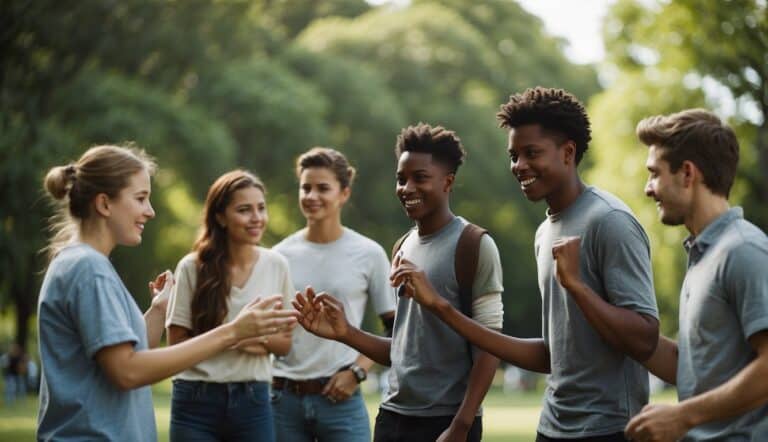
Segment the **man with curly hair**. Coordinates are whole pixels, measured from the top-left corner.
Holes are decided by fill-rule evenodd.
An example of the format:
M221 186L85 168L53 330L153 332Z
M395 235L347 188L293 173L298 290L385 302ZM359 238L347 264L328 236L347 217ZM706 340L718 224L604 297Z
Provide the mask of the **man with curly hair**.
M480 348L524 369L548 373L544 404L538 428L537 441L624 441L623 429L628 422L648 401L648 373L640 363L653 354L658 338L658 315L653 288L649 241L642 227L626 205L612 194L581 182L577 169L590 140L590 124L583 106L573 95L562 90L538 87L512 96L497 115L503 128L509 129L508 153L511 161L511 170L525 196L532 201L546 201L548 208L545 219L536 232L535 243L539 286L542 298L542 338L520 339L503 335L477 325L426 290L416 290L414 298Z

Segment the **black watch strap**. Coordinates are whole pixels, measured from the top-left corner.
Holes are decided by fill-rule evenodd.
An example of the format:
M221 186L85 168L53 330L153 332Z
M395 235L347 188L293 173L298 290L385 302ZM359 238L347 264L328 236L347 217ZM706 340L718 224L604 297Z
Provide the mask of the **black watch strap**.
M363 368L356 364L351 364L347 369L351 370L355 377L358 383L361 383L367 379L367 373Z

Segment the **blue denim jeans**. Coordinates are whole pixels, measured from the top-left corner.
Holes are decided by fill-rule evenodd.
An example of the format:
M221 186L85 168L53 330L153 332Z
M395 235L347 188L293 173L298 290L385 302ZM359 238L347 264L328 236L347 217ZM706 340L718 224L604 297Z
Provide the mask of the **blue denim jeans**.
M173 388L171 406L170 439L173 442L253 441L262 441L271 442L275 440L272 412L269 402L269 384L264 382L211 383L198 381L187 381L178 379L173 381Z
M274 411L274 419L278 442L371 442L371 433L368 415L362 396L359 389L345 401L334 403L330 402L326 397L318 394L298 395L286 390L272 390L272 403Z

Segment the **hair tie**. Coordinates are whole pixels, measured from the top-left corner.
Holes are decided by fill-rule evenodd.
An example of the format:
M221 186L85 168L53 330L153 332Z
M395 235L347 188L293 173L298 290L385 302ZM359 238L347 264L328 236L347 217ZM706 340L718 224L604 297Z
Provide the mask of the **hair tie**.
M76 165L73 164L69 164L69 165L65 167L65 173L68 179L74 180L76 174L77 168L76 170Z

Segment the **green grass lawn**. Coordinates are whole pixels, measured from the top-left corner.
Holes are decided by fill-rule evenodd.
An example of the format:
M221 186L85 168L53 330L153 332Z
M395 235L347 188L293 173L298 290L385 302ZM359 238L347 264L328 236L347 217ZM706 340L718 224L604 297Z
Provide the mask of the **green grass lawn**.
M494 387L485 399L484 435L483 440L490 442L512 442L533 440L541 406L541 392L504 394L500 388ZM0 408L0 441L33 441L38 403L37 398L31 396L9 407L3 404ZM167 441L170 406L170 382L167 381L154 386L154 403L160 441ZM376 414L379 402L379 395L371 395L366 398L371 422ZM654 402L675 402L674 391L668 391L651 399Z

